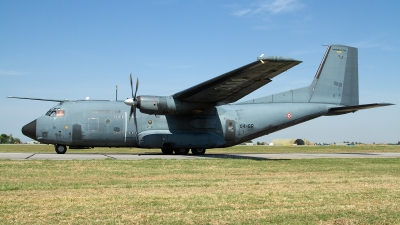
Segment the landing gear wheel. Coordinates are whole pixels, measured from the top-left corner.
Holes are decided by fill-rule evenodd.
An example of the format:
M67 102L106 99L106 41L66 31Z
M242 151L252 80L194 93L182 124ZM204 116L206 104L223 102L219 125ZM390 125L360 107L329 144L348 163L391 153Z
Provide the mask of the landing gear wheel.
M67 147L64 145L55 145L55 150L57 153L58 154L65 154L66 150L67 152Z
M185 148L177 148L179 149L174 149L175 154L178 155L187 155L189 153L189 149Z
M162 148L161 150L163 154L168 155L174 154L173 153L173 149L167 148Z
M191 149L193 155L204 155L206 151L206 149L198 148L194 149Z

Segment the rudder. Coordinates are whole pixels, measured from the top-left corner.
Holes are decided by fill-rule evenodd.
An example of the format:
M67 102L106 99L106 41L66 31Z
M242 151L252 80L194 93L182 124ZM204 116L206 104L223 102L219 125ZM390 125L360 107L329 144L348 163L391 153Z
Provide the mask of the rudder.
M358 50L357 48L341 45L330 45L328 48L316 74L313 83L311 84L312 94L309 102L318 103L329 103L341 105L346 105L350 106L359 104L358 77Z

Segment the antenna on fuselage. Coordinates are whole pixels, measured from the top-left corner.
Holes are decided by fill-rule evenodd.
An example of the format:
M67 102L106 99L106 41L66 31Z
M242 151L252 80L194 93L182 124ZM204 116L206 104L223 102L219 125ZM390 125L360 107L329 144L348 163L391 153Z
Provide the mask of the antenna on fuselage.
M117 97L118 87L116 84L116 100L117 102Z

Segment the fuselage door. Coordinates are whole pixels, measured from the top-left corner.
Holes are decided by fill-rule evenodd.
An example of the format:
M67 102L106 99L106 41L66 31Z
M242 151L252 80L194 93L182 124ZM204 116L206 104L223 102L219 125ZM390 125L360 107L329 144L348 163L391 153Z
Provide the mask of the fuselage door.
M81 125L76 123L77 124L73 124L72 131L72 142L80 142L82 139L82 129Z

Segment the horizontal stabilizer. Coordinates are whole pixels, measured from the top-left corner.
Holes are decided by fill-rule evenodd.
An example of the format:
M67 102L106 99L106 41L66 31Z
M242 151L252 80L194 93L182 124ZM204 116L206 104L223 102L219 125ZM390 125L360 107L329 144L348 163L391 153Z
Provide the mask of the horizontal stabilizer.
M348 113L355 112L359 110L374 108L379 107L394 105L395 104L387 103L375 103L371 104L366 104L362 105L348 106L340 107L330 108L327 115L329 116L332 115L339 115Z

